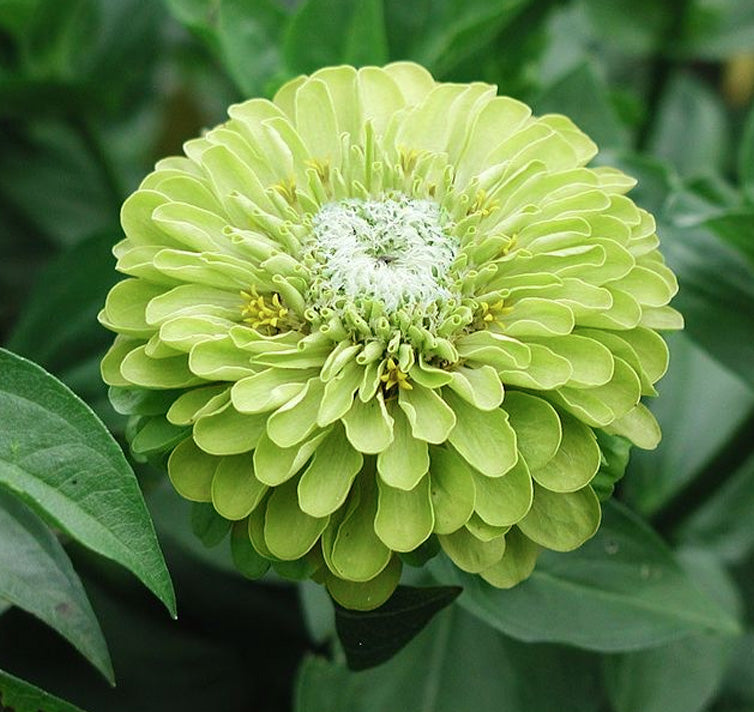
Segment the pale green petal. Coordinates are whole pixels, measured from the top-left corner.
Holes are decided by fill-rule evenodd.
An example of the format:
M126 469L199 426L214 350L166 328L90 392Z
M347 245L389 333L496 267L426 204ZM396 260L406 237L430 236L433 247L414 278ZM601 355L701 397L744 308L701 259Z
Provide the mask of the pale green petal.
M155 327L159 326L163 323L178 316L186 316L191 315L217 317L233 321L240 319L241 314L242 300L239 292L228 291L199 285L187 284L178 286L152 299L147 306L145 314L147 323Z
M601 457L600 450L592 430L574 417L562 413L560 420L562 424L562 439L555 456L540 468L531 467L531 476L540 485L553 492L572 492L580 489L589 483L599 469Z
M535 564L541 549L518 530L515 526L506 536L506 548L503 558L491 567L479 573L482 578L495 587L505 589L511 588L529 577L534 569Z
M328 591L334 600L345 608L355 610L368 611L377 608L388 600L399 583L402 566L399 558L394 555L386 567L374 578L366 582L346 581L330 573L326 574L325 583Z
M439 535L438 539L444 552L446 553L456 566L469 573L478 573L488 568L497 562L503 557L505 550L505 537L501 536L486 542L479 541L467 528L463 527L450 535Z
M628 439L642 449L651 450L655 449L661 440L661 433L659 425L651 412L643 404L639 404L626 414L612 423L605 430L609 433L619 435Z
M413 490L409 491L390 487L378 479L378 507L374 522L374 529L381 541L393 551L404 552L412 551L425 541L431 535L434 524L434 516L430 494L429 478L424 476Z
M327 435L330 430L321 430L303 442L287 448L281 448L271 440L265 431L261 436L254 451L253 458L256 476L262 482L270 486L277 486L288 480L303 467Z
M151 284L141 279L126 279L115 285L110 291L106 299L105 306L99 317L100 323L107 328L124 335L141 338L147 338L155 332L155 327L147 323L145 314L147 306L152 299L165 292L165 287L158 285Z
M466 360L491 365L499 371L510 369L525 369L530 365L532 357L530 348L525 344L517 340L504 335L486 331L477 331L459 338L456 343L459 355Z
M313 547L329 522L329 517L316 518L302 512L298 504L296 480L290 480L273 490L267 505L264 523L264 540L271 553L276 557L285 561L300 559Z
M295 95L295 121L298 132L312 156L323 161L330 161L337 166L340 161L340 143L337 118L332 99L326 83L312 77L300 87Z
M159 330L159 337L161 341L175 349L186 352L190 352L191 348L201 342L223 337L228 334L229 329L236 325L232 321L216 317L202 316L180 316L163 323Z
M501 409L490 411L481 411L468 404L463 400L451 393L445 393L445 398L457 416L456 425L449 435L448 440L467 462L486 476L500 477L510 470L515 464L518 458L515 432L508 421L508 415Z
M472 473L475 487L475 499L474 510L484 521L493 526L509 526L518 522L528 513L532 505L533 493L533 486L528 467L523 458L519 458L515 466L501 477L493 478L487 477L476 472Z
M345 437L342 427L333 429L315 451L313 459L300 478L298 486L298 497L300 509L313 517L324 517L336 511L345 501L354 479L363 466L363 457L360 452L353 449Z
M299 371L293 371L270 368L242 379L234 384L231 391L231 397L234 407L241 413L262 413L277 409L299 394L303 389L307 381L316 375L316 369L310 369Z
M564 304L541 298L532 297L522 299L512 305L512 313L505 318L505 334L516 338L566 335L571 333L575 324L573 312L569 307Z
M423 67L413 62L399 61L386 65L383 70L398 84L407 104L411 105L420 103L435 86L435 81L429 72Z
M108 386L125 387L134 385L122 375L120 368L122 362L127 355L136 349L144 346L143 340L118 335L109 349L103 358L100 368L103 380Z
M573 372L569 381L569 386L583 387L587 388L606 384L612 379L614 372L614 362L613 357L609 349L598 341L575 334L543 340L541 343L555 353L568 361Z
M560 419L554 408L541 398L515 391L508 391L503 408L508 412L511 424L516 433L518 449L524 457L529 468L533 470L545 467L555 455L560 445L562 433Z
M349 362L335 377L330 379L325 385L317 416L317 424L323 427L343 417L350 409L354 399L354 395L362 382L364 375L364 368L355 362Z
M365 403L358 399L354 400L350 409L342 419L348 440L359 451L366 454L376 454L386 449L393 440L393 428L394 420L387 411L382 394L378 393L376 397Z
M398 403L408 419L414 437L427 442L438 444L445 441L456 424L456 417L452 409L443 399L438 392L415 383L411 390L400 390Z
M413 437L409 421L400 408L391 408L390 412L394 420L393 429L393 439L387 448L379 453L377 459L377 469L383 482L392 487L407 490L413 489L430 468L427 442Z
M656 308L649 308L647 307L642 310L642 316L639 325L648 329L667 330L676 330L683 329L684 325L684 321L683 317L678 311L671 307L667 306Z
M193 433L196 444L207 453L217 455L232 455L244 453L254 449L265 428L265 417L261 415L247 415L239 413L230 403L219 410L211 414L200 417L194 425Z
M510 528L510 526L497 526L489 524L482 519L478 514L474 513L467 523L466 521L465 527L474 537L485 543L504 536Z
M503 400L504 393L502 384L495 369L488 365L484 365L476 368L471 368L460 366L451 371L452 379L448 387L478 409L487 411L499 407Z
M208 413L205 409L209 404L216 405L215 409L222 407L228 401L228 387L224 384L216 385L192 389L184 393L173 402L166 415L168 421L176 425L192 425L198 415Z
M199 449L191 438L187 438L174 449L168 460L168 474L173 485L180 495L192 501L203 502L211 501L211 486L214 475L221 458L211 456Z
M449 534L461 528L471 517L475 504L475 491L472 470L466 461L451 448L445 447L432 447L429 479L430 481L430 493L435 519L434 531L439 534Z
M188 356L183 355L167 358L154 359L146 355L144 346L131 350L123 359L120 366L120 372L128 384L152 388L173 389L189 387L203 383L203 380L190 371L188 361ZM119 383L112 383L109 385L122 385Z
M250 355L237 347L228 335L220 338L201 342L192 347L188 361L189 367L193 373L208 380L233 381L250 375L255 372L251 365Z
M557 551L570 551L580 546L596 532L600 524L601 514L599 502L590 486L571 493L555 493L535 485L534 501L531 510L524 519L518 522L518 526L524 535L541 546Z
M392 552L378 537L374 528L374 521L377 510L377 497L376 484L370 476L359 479L350 497L345 515L334 531L328 530L323 537L323 551L328 566L336 576L353 581L367 581L374 578L387 566L391 559ZM328 541L330 549L328 553Z
M274 443L281 447L290 447L296 445L306 438L317 428L316 419L317 412L324 388L324 384L317 376L308 380L305 388L296 396L272 414L267 421L267 434Z
M499 370L499 375L503 384L539 390L550 390L566 384L571 378L573 374L573 370L568 360L558 355L546 346L540 344L530 343L528 346L531 358L530 363L523 369L504 368Z
M121 224L128 239L135 245L155 245L178 246L181 244L167 235L153 222L152 215L156 208L168 201L165 195L156 191L146 190L138 190L125 201L121 209Z
M221 458L214 475L211 487L211 493L213 505L216 511L225 518L233 521L244 519L261 501L268 488L255 477L252 458L250 454L244 454Z

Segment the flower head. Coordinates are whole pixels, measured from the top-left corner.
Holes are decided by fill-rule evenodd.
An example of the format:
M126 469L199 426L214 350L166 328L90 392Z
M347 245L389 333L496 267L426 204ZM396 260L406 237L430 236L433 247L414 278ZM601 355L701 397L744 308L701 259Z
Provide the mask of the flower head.
M191 501L210 502L221 516L234 522L231 544L240 569L258 576L271 562L280 572L320 580L343 606L368 609L383 603L398 583L403 557L436 541L457 566L505 588L529 576L541 546L563 552L581 545L600 525L600 504L589 484L601 465L595 430L619 435L646 449L656 446L660 430L641 400L665 372L668 350L656 330L680 328L681 317L668 305L678 286L658 251L654 220L625 196L635 182L614 168L586 168L596 146L563 115L532 116L528 107L485 84L441 84L418 65L401 62L378 68L331 67L287 83L271 102L257 98L229 108L230 120L185 145L186 156L163 159L122 207L125 239L115 247L119 270L131 277L114 286L99 319L118 335L103 363L104 378L114 389L161 390L165 398L133 424L133 449L171 450L167 468L176 490Z

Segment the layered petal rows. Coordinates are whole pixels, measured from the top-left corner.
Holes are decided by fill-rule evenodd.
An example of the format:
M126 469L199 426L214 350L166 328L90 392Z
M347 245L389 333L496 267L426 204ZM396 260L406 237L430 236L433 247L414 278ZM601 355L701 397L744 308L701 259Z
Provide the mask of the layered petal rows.
M344 606L370 610L385 601L398 583L402 564L442 551L459 567L499 587L510 587L530 575L541 546L563 552L580 546L600 525L600 504L590 484L601 464L596 430L624 437L641 448L654 448L661 433L641 398L652 394L667 365L667 347L657 331L682 327L681 317L668 305L678 285L660 256L653 218L625 196L635 182L614 168L585 168L596 152L595 144L562 115L532 116L528 107L485 84L439 84L419 65L402 62L379 68L331 67L287 83L271 101L255 99L230 107L228 121L185 145L185 156L163 159L122 207L124 238L115 248L118 270L129 276L110 291L99 320L118 334L101 367L116 406L133 415L130 431L133 452L147 456L169 451L168 474L177 491L189 500L212 503L218 515L232 522L231 545L237 566L250 576L262 575L271 563L281 575L318 579Z

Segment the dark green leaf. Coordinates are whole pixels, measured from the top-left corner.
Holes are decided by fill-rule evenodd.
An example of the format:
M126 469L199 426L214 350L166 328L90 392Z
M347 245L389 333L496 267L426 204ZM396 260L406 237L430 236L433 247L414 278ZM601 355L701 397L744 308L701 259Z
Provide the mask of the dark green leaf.
M50 694L0 669L0 709L9 712L82 712L81 709Z
M586 654L552 645L524 645L505 637L454 606L439 614L410 644L384 665L358 673L350 672L343 666L313 657L305 659L296 684L294 708L296 712L384 712L388 710L420 710L430 712L552 712L596 712L600 703L590 658Z
M613 0L606 2L599 0L585 0L585 6L595 29L595 33L609 38L610 43L628 55L639 56L651 54L662 41L662 37L673 14L673 5L669 3L658 4L653 0Z
M684 176L692 176L718 172L723 169L727 156L727 119L724 108L718 96L698 79L686 74L679 74L671 81L662 98L650 140L650 149L656 156L668 161Z
M611 102L607 85L598 73L593 63L587 62L579 66L546 88L534 103L537 113L562 113L570 118L597 143L600 149L625 147L629 136L621 123Z
M429 565L439 582L464 586L464 592L458 600L460 604L490 625L524 642L555 641L606 652L626 651L655 646L702 632L737 633L737 622L699 591L679 565L668 548L651 529L635 515L614 501L604 504L604 521L597 535L578 550L567 554L545 552L530 579L509 590L497 590L476 577L463 574L445 559L436 559Z
M731 653L736 643L734 638L711 635L701 635L649 650L605 657L603 666L607 690L615 712L698 712L705 708L719 687ZM735 586L722 566L714 557L699 551L685 550L679 558L691 577L732 615L740 615L740 603Z
M710 60L725 59L740 52L749 52L754 44L754 7L749 3L738 0L697 0L689 5L689 11L684 28L684 35L676 51L683 56Z
M431 587L423 588L399 586L389 600L377 609L369 612L351 611L336 604L335 620L337 633L344 650L349 668L355 671L371 668L388 660L413 639L439 611L451 604L462 591L457 587Z
M0 484L22 497L30 506L85 546L127 567L175 614L175 600L171 582L136 479L121 450L92 411L61 383L31 362L0 349L0 448Z
M229 532L231 527L231 522L218 514L211 503L200 503L196 502L191 504L191 527L195 535L201 540L205 547L211 548L217 545L223 541Z
M324 66L346 63L355 65L382 64L387 61L387 47L382 0L363 0L357 3L350 0L305 0L297 10L290 23L284 40L283 49L286 62L291 71L308 73Z
M754 269L754 208L748 208L724 212L707 220L705 224L713 233L735 248L748 258Z
M754 104L747 117L744 131L738 154L738 170L740 181L751 202L754 202Z
M478 50L480 46L488 45L502 29L514 21L531 0L467 0L461 3L454 0L425 0L411 4L398 0L386 0L387 23L392 55L398 58L410 58L423 64L437 76L441 77L451 72L456 66Z
M0 489L0 530L3 534L0 549L0 597L32 614L60 633L73 645L112 683L114 679L112 665L104 638L81 583L60 543L43 523L19 501Z
M628 475L622 483L622 493L632 507L645 516L652 516L693 480L739 427L754 406L754 394L741 379L720 364L692 341L686 333L670 334L668 339L671 355L669 371L658 386L660 397L648 403L662 428L663 436L657 449L651 452L635 450L632 454ZM728 524L725 518L720 524Z

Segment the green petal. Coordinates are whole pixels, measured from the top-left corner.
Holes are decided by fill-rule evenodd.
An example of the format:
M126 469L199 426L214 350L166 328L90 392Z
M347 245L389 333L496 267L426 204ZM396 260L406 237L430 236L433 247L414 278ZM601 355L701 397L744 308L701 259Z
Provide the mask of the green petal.
M364 369L355 362L350 362L337 375L326 383L317 416L317 424L323 427L341 418L348 412L352 405L355 393L362 381L364 374Z
M176 425L192 425L198 416L213 412L226 404L229 399L228 386L223 384L192 389L182 394L172 403L166 415L168 421Z
M378 393L376 397L364 404L359 398L354 401L350 409L342 419L348 440L359 451L366 454L376 454L386 449L393 440L393 418L388 414L382 394Z
M615 369L613 377L608 384L590 389L580 389L564 387L549 395L553 402L564 408L592 427L604 427L628 413L639 401L641 394L641 384L634 370L622 359L615 357Z
M568 551L578 548L596 532L600 524L601 514L599 501L589 486L572 493L555 493L535 485L534 501L531 510L524 519L519 522L518 526L524 535L536 543L556 551Z
M493 526L510 526L520 521L530 510L533 499L533 485L527 464L523 458L519 458L515 466L502 477L492 478L484 476L476 472L472 473L475 487L475 499L474 510L484 521Z
M211 493L212 480L220 459L207 454L198 448L192 438L187 438L174 449L168 460L168 475L177 492L182 496L192 501L203 502L210 502L212 498Z
M198 343L215 339L226 335L235 324L230 320L207 316L181 316L167 321L162 324L159 331L159 337L161 341L177 350L188 353Z
M506 536L506 548L503 558L491 567L479 573L482 578L495 587L505 589L511 588L530 576L533 570L541 548L535 544L514 527Z
M391 487L378 479L378 507L374 522L374 529L381 541L392 550L406 553L416 548L432 534L434 523L434 517L430 495L429 478L425 476L411 492Z
M146 355L144 346L131 350L123 359L120 366L120 372L129 384L152 388L168 389L185 388L200 384L203 380L190 371L187 356L183 355L172 357L156 359Z
M400 559L394 556L386 567L374 578L367 582L361 582L345 581L328 572L326 576L325 583L328 591L335 601L347 609L367 611L375 609L387 601L395 590L399 582L402 568Z
M315 517L324 517L332 513L342 505L348 494L354 479L361 469L363 462L361 453L353 449L345 437L341 427L333 429L315 452L312 461L303 473L298 484L299 505L304 512Z
M429 459L427 443L413 437L408 419L400 408L393 407L391 411L394 420L393 429L393 439L387 448L379 453L377 459L377 469L383 482L392 487L407 490L413 489L429 469Z
M505 538L501 536L483 543L464 527L453 533L448 535L439 535L438 539L443 550L456 565L464 571L471 573L478 573L488 568L497 562L503 557L505 550Z
M566 305L546 299L531 297L533 298L524 298L512 305L512 313L505 318L505 331L508 336L517 338L568 335L573 330L575 322L572 310Z
M597 341L583 336L572 335L544 340L542 343L555 353L568 361L573 372L569 381L569 386L583 387L587 388L604 385L610 381L614 372L614 363L612 355L609 349Z
M121 223L124 231L130 241L135 245L156 245L179 246L178 242L167 236L152 220L152 215L155 209L167 201L166 195L150 190L138 190L125 201L121 209Z
M330 161L337 166L340 162L341 147L336 114L331 96L326 83L315 78L311 78L298 89L295 95L295 121L297 130L312 156L324 161Z
M489 524L482 519L478 514L474 513L467 523L466 521L465 527L474 537L485 543L504 536L509 530L511 526L497 526Z
M281 447L290 447L299 443L309 436L317 427L316 422L316 415L325 385L318 377L310 378L300 393L274 412L267 421L267 434L274 443Z
M119 387L127 387L132 386L131 382L125 378L121 373L120 366L125 357L134 350L145 344L142 340L117 335L113 343L103 358L100 367L101 373L103 380L107 385Z
M508 369L526 369L531 361L531 352L528 346L513 338L485 330L476 332L460 337L455 343L460 356L471 362L476 362L489 365L500 371Z
M684 328L684 321L683 317L678 311L671 307L667 306L656 308L646 307L642 309L642 314L639 325L648 329L665 330L678 330Z
M248 522L244 520L234 523L231 532L231 553L234 565L246 578L257 579L264 575L269 568L271 562L259 554L250 542Z
M231 397L234 407L241 413L262 413L277 409L299 394L303 390L308 379L316 375L316 369L303 370L299 372L270 368L242 379L234 384L231 391Z
M439 444L446 440L456 423L456 417L452 409L443 399L438 392L415 383L411 390L400 389L398 403L407 417L414 437L427 442Z
M344 65L335 67L326 67L314 73L312 77L323 81L327 86L337 118L338 129L337 133L338 137L345 132L356 138L360 135L361 121L358 102L354 100L356 93L356 84L357 72L353 67ZM279 100L280 91L275 98L276 104Z
M268 488L255 477L252 459L249 454L225 457L221 459L213 477L211 489L212 501L215 509L222 517L234 521L244 519L260 502Z
M435 519L434 531L439 534L449 534L461 528L469 519L474 511L475 499L475 491L472 470L466 461L452 449L447 447L432 447L431 452L430 479L430 493Z
M233 455L247 452L255 448L265 428L265 417L261 415L246 415L237 412L230 403L221 409L211 414L200 417L194 425L193 434L196 444L207 453L215 455Z
M223 318L231 321L240 319L242 302L239 292L232 292L204 286L189 284L176 287L167 292L152 299L146 309L146 321L156 327L169 320L181 316L202 316Z
M562 439L556 455L540 468L531 467L531 476L536 482L552 492L573 492L582 488L589 483L599 469L601 458L600 450L592 430L574 417L564 414L561 416L562 428Z
M511 424L516 433L518 448L531 470L542 468L555 456L561 441L561 422L555 409L543 399L520 392L508 391L504 403L504 409L508 412Z
M107 296L104 309L100 315L100 321L105 327L122 334L134 337L148 337L155 331L154 327L147 323L145 315L146 307L151 300L164 292L165 288L157 285L151 284L141 279L127 279L120 282L113 287Z
M221 338L197 343L191 350L189 357L189 367L193 373L209 380L230 381L241 379L254 373L249 354L237 347L228 335Z
M605 429L608 433L619 435L628 439L642 449L651 450L655 449L661 440L661 433L659 425L653 415L643 404L639 403L638 405L621 418L616 420Z
M267 505L264 528L264 540L271 553L277 558L287 561L301 558L313 547L329 522L329 517L317 518L302 512L298 504L297 483L294 479L274 489Z
M448 440L467 462L483 474L492 477L502 476L514 466L518 458L515 432L508 421L508 414L499 408L493 411L480 411L450 392L443 394L456 415L457 420L456 425L449 435Z
M267 546L264 536L265 517L270 494L269 490L267 494L263 499L263 503L252 511L248 518L248 535L255 550L263 557L267 559L273 559L275 558Z
M262 482L271 486L277 486L288 480L302 468L316 450L327 435L330 430L321 430L312 437L299 444L286 448L281 448L270 439L266 432L262 434L254 451L253 459L256 476Z
M568 360L558 355L548 348L540 344L530 343L529 348L531 360L525 369L500 369L499 374L502 383L506 386L510 385L540 390L549 390L565 384L571 379L573 372L572 368Z
M495 369L488 365L484 365L476 368L458 367L450 372L452 379L448 387L478 409L488 411L499 407L504 397L503 387Z
M429 92L434 88L435 82L430 73L423 67L413 62L399 61L386 65L383 70L396 82L408 104L417 104L424 99Z
M387 566L391 559L392 552L378 537L374 528L374 521L377 510L377 493L374 478L361 478L351 495L345 515L333 534L330 553L328 557L325 542L328 537L323 536L323 549L328 566L337 577L353 581L365 581L373 579Z

